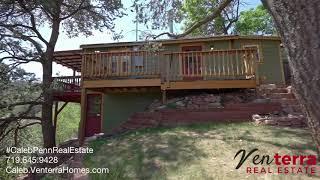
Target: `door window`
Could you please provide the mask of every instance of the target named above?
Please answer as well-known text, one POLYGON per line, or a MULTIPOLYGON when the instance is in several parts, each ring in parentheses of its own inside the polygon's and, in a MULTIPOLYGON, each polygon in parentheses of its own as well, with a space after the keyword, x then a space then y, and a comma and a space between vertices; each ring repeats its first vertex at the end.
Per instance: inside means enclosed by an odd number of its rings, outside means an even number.
POLYGON ((88 116, 92 117, 93 116, 100 116, 101 110, 101 96, 99 95, 88 95, 88 116))

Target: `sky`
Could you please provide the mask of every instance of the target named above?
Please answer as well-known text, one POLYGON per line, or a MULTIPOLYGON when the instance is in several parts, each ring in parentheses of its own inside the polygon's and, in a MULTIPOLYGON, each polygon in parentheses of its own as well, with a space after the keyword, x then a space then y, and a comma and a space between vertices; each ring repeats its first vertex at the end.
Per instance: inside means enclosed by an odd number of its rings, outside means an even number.
MULTIPOLYGON (((106 31, 102 32, 97 31, 93 31, 93 35, 89 37, 81 36, 73 38, 70 38, 61 30, 57 43, 55 50, 57 51, 62 50, 66 50, 79 49, 80 45, 84 44, 88 44, 107 43, 116 42, 112 39, 112 35, 106 31)), ((135 30, 136 26, 133 21, 135 18, 135 12, 130 12, 130 7, 134 0, 123 0, 124 7, 128 9, 126 12, 128 15, 116 20, 115 23, 115 30, 118 32, 123 31, 124 38, 123 38, 118 41, 135 41, 136 39, 135 30)), ((41 79, 42 75, 42 67, 40 63, 29 63, 20 66, 28 72, 36 73, 36 77, 41 79)), ((55 63, 53 65, 53 76, 72 75, 73 71, 70 69, 55 63)), ((240 11, 245 10, 256 7, 259 4, 261 4, 260 0, 244 0, 245 5, 240 8, 240 11)), ((44 37, 49 37, 50 33, 49 28, 43 28, 40 30, 44 37)), ((180 25, 178 24, 174 24, 174 32, 176 33, 181 32, 180 25)), ((138 30, 143 31, 149 31, 143 24, 139 24, 138 30)), ((162 31, 151 31, 155 34, 161 33, 162 31)), ((162 30, 167 31, 169 30, 162 30)))

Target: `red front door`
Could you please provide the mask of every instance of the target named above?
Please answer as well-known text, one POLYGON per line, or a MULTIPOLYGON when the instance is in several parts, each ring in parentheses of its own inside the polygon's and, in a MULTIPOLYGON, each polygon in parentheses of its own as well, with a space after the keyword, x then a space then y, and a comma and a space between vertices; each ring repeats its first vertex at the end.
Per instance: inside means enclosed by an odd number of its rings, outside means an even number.
POLYGON ((182 51, 186 52, 186 51, 191 53, 187 53, 182 56, 182 71, 183 79, 186 80, 195 80, 202 79, 201 73, 202 75, 202 68, 201 70, 202 64, 202 58, 201 53, 194 51, 202 51, 202 47, 200 46, 184 46, 183 48, 182 46, 182 51))
POLYGON ((92 136, 95 134, 101 133, 101 104, 102 96, 99 94, 88 94, 87 97, 87 113, 85 131, 85 136, 88 137, 92 136))

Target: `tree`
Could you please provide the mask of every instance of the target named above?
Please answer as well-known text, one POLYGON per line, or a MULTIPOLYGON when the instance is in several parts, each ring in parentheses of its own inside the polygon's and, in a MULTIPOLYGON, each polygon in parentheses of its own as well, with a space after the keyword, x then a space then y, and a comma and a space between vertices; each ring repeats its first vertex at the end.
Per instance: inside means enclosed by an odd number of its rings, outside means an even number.
MULTIPOLYGON (((276 33, 276 31, 270 13, 265 9, 263 5, 260 5, 255 8, 240 12, 239 8, 246 5, 245 2, 238 0, 233 0, 228 2, 219 0, 184 0, 186 1, 178 0, 170 0, 152 1, 152 0, 140 2, 139 0, 134 1, 139 8, 138 12, 139 14, 139 22, 144 23, 147 27, 151 24, 152 29, 163 29, 168 27, 169 19, 177 23, 183 22, 184 24, 183 30, 190 33, 184 33, 184 37, 186 35, 196 36, 203 35, 238 34, 247 35, 271 35, 276 33), (205 18, 207 21, 191 31, 187 30, 196 22, 202 22, 205 18), (210 18, 208 15, 213 14, 217 9, 219 13, 216 14, 214 18, 210 18), (224 7, 224 3, 229 3, 224 7), (223 7, 220 12, 219 7, 223 7), (152 5, 151 3, 157 3, 152 5)), ((147 33, 147 37, 159 38, 157 36, 147 33)), ((167 35, 173 38, 179 38, 176 36, 170 36, 169 33, 163 33, 160 35, 167 35)))
MULTIPOLYGON (((133 5, 140 7, 139 11, 139 21, 144 22, 147 26, 148 22, 152 24, 152 29, 164 29, 164 27, 167 27, 169 20, 168 21, 169 14, 172 16, 171 19, 176 22, 181 22, 182 16, 180 10, 182 6, 182 0, 159 0, 161 1, 152 0, 144 1, 136 0, 133 5)), ((223 11, 233 0, 220 0, 216 5, 210 12, 200 19, 195 20, 195 21, 190 23, 190 25, 186 28, 184 32, 180 34, 176 34, 169 32, 165 32, 157 35, 151 34, 148 36, 156 39, 166 34, 168 37, 178 39, 190 34, 203 25, 204 25, 218 17, 223 11)))
POLYGON ((258 5, 255 9, 252 8, 246 11, 242 11, 240 14, 239 20, 235 23, 235 28, 234 30, 236 34, 249 35, 267 35, 271 35, 276 33, 275 27, 271 16, 267 9, 262 5, 258 5))
POLYGON ((2 145, 0 149, 0 156, 4 154, 5 150, 3 149, 7 146, 18 146, 20 141, 19 138, 19 133, 28 127, 36 124, 40 124, 41 117, 37 116, 39 109, 40 101, 38 101, 40 96, 40 89, 39 84, 36 79, 34 74, 25 72, 22 68, 15 68, 11 69, 7 64, 0 63, 0 98, 1 96, 0 105, 0 144, 2 145))
POLYGON ((40 123, 41 117, 39 117, 40 107, 41 104, 38 97, 42 96, 41 95, 40 87, 38 81, 33 73, 28 73, 24 70, 20 68, 11 68, 7 65, 3 63, 0 63, 0 128, 0 176, 4 179, 13 179, 15 175, 6 173, 5 168, 13 164, 7 162, 5 157, 10 156, 6 151, 6 147, 20 146, 24 147, 29 146, 39 146, 40 136, 34 131, 34 127, 38 128, 40 123))
POLYGON ((320 9, 320 1, 316 0, 301 1, 281 0, 274 1, 272 0, 261 0, 270 12, 272 16, 283 43, 288 53, 289 59, 289 64, 293 73, 293 84, 296 95, 299 101, 303 105, 308 117, 308 124, 311 130, 312 135, 320 158, 320 110, 319 112, 320 104, 320 63, 319 58, 320 54, 319 43, 320 36, 319 32, 320 24, 320 17, 318 13, 320 9))
MULTIPOLYGON (((229 5, 225 7, 219 15, 215 18, 192 32, 193 35, 212 35, 229 34, 235 22, 237 22, 239 17, 239 12, 240 0, 233 0, 229 5)), ((190 26, 190 23, 200 20, 208 14, 212 13, 219 4, 219 0, 186 0, 183 4, 181 11, 185 16, 185 28, 190 26)))
POLYGON ((86 36, 91 35, 93 30, 100 30, 107 29, 112 31, 114 27, 114 19, 123 16, 121 0, 57 0, 53 1, 31 0, 1 0, 0 7, 0 47, 2 47, 0 51, 0 62, 6 61, 10 61, 12 66, 17 66, 23 63, 38 62, 42 64, 43 75, 42 78, 42 96, 41 101, 42 105, 41 114, 41 122, 44 147, 51 147, 55 146, 55 129, 52 122, 52 109, 53 105, 52 90, 52 63, 54 55, 54 50, 60 33, 62 29, 71 37, 77 36, 81 34, 86 36), (48 31, 40 31, 45 28, 49 29, 50 36, 47 39, 46 36, 48 31))

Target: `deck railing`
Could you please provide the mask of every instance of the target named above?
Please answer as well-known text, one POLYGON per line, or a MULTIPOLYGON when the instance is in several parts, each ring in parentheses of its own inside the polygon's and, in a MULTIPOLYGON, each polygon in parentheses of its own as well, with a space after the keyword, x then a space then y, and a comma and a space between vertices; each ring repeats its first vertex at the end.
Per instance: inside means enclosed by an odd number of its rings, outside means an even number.
POLYGON ((82 75, 85 80, 92 79, 123 79, 156 78, 161 78, 162 82, 174 81, 203 80, 211 80, 222 79, 224 80, 233 79, 237 80, 242 79, 257 79, 256 64, 259 57, 256 49, 231 49, 229 50, 197 51, 179 52, 164 53, 160 52, 135 51, 119 52, 105 52, 85 53, 82 57, 82 75))
POLYGON ((69 92, 76 92, 80 91, 81 80, 81 76, 65 76, 61 77, 54 77, 53 80, 53 89, 60 91, 69 92))
POLYGON ((163 54, 159 52, 135 51, 129 51, 127 52, 107 52, 87 53, 83 54, 82 69, 82 74, 84 79, 102 79, 125 78, 146 78, 159 77, 161 69, 160 60, 163 59, 163 54))
POLYGON ((163 80, 175 81, 182 80, 193 80, 200 79, 204 80, 215 79, 250 79, 255 78, 256 73, 257 51, 254 49, 234 49, 230 50, 225 50, 203 51, 175 52, 166 54, 165 72, 166 76, 162 76, 163 80))

